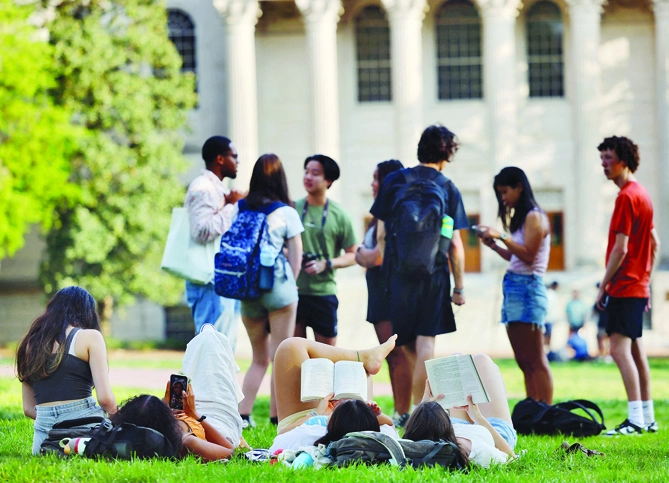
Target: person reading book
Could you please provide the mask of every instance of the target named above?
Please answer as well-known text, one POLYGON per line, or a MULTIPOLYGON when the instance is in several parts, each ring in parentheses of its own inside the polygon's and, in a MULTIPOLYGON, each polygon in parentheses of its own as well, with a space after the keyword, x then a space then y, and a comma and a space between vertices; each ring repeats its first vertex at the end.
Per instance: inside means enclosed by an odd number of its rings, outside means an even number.
POLYGON ((482 382, 489 396, 490 402, 478 404, 472 401, 472 395, 467 395, 467 404, 450 409, 450 414, 438 403, 445 396, 441 394, 434 396, 428 378, 422 402, 414 411, 405 427, 404 438, 416 441, 425 439, 435 441, 444 440, 456 443, 460 449, 462 466, 472 462, 488 468, 492 463, 505 463, 511 458, 515 457, 514 448, 517 441, 517 435, 512 423, 504 382, 498 367, 488 355, 479 354, 472 357, 482 382))
POLYGON ((349 399, 359 399, 365 402, 368 398, 368 385, 367 376, 362 362, 350 361, 342 361, 334 362, 324 358, 317 358, 304 361, 301 367, 301 402, 319 400, 333 393, 332 400, 349 399))
POLYGON ((274 372, 278 419, 277 435, 270 449, 271 454, 278 450, 296 450, 300 447, 329 443, 338 440, 348 432, 369 430, 385 432, 393 437, 397 437, 391 418, 383 413, 375 403, 352 399, 333 400, 334 393, 327 394, 324 398, 317 400, 302 401, 301 389, 302 385, 302 369, 304 361, 320 358, 328 359, 334 363, 341 361, 360 362, 366 373, 372 375, 378 373, 386 356, 395 346, 396 334, 384 343, 371 349, 357 351, 333 346, 301 338, 290 338, 283 341, 276 351, 274 372))
POLYGON ((490 398, 485 388, 478 372, 472 355, 466 354, 459 354, 450 356, 432 359, 425 362, 428 379, 434 392, 444 396, 438 402, 445 410, 454 407, 468 405, 467 396, 471 395, 474 403, 490 402, 490 398))

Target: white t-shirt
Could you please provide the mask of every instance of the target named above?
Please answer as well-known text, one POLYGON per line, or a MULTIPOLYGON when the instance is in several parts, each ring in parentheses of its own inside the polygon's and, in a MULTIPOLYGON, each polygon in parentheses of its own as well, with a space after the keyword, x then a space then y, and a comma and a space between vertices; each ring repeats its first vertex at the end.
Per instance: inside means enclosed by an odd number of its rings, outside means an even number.
MULTIPOLYGON (((267 218, 267 225, 270 244, 276 249, 277 253, 281 252, 284 246, 286 240, 301 234, 304 230, 301 220, 296 210, 289 206, 283 206, 270 213, 267 218)), ((232 214, 232 223, 236 220, 239 212, 237 203, 235 205, 232 214)))
MULTIPOLYGON (((277 449, 298 451, 301 447, 308 446, 314 446, 314 442, 323 436, 327 433, 327 427, 320 425, 313 425, 301 424, 301 425, 285 433, 276 436, 272 445, 269 450, 272 455, 277 449)), ((380 425, 381 432, 390 436, 396 439, 400 439, 394 427, 389 425, 380 425)))
POLYGON ((480 425, 466 424, 456 424, 453 425, 455 436, 467 439, 472 442, 472 448, 469 457, 470 461, 474 462, 482 466, 487 468, 493 463, 505 463, 509 456, 495 447, 494 439, 488 429, 480 425))

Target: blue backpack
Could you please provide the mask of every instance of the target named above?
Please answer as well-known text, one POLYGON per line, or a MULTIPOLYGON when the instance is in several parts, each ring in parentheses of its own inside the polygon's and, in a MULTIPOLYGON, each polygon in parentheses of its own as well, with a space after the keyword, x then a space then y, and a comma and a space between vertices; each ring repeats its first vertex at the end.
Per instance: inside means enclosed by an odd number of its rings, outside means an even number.
POLYGON ((257 210, 250 209, 244 200, 239 200, 238 205, 239 213, 236 219, 229 229, 222 235, 219 252, 215 256, 214 279, 214 289, 218 295, 228 298, 242 300, 251 300, 259 298, 263 292, 259 287, 260 269, 260 250, 262 245, 268 243, 267 216, 277 209, 287 205, 281 202, 274 202, 257 210))

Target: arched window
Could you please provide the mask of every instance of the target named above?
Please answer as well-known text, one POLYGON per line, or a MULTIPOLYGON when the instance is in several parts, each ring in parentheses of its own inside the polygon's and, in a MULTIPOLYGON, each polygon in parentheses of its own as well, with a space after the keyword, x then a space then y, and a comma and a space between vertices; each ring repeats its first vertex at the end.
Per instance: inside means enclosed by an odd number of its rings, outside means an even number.
POLYGON ((169 38, 174 44, 182 59, 182 72, 189 72, 196 73, 196 57, 195 34, 195 26, 189 15, 180 10, 174 9, 168 9, 168 24, 169 38))
POLYGON ((439 99, 475 99, 482 98, 482 68, 481 45, 481 21, 477 10, 473 3, 467 0, 450 0, 442 4, 435 16, 437 49, 438 89, 439 99))
POLYGON ((559 7, 554 3, 542 0, 531 6, 526 15, 527 33, 527 49, 529 97, 564 97, 563 29, 563 23, 559 7))
POLYGON ((390 49, 390 33, 385 11, 378 6, 372 5, 364 7, 355 20, 358 81, 358 102, 391 101, 391 72, 390 49))

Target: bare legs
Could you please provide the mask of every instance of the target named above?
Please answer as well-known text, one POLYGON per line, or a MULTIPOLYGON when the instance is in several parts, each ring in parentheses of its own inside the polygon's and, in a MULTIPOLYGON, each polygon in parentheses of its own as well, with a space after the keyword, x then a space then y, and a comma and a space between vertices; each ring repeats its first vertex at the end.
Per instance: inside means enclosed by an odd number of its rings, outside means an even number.
POLYGON ((622 377, 628 399, 628 401, 647 401, 651 399, 650 380, 650 372, 647 359, 641 338, 632 341, 629 337, 616 333, 610 335, 610 345, 611 355, 619 369, 622 377))
MULTIPOLYGON (((247 330, 252 347, 252 363, 243 381, 242 389, 245 397, 239 404, 239 414, 251 414, 258 390, 270 362, 274 360, 275 353, 280 343, 293 335, 295 328, 295 319, 297 307, 297 302, 287 306, 270 313, 268 318, 254 318, 242 316, 242 320, 247 330), (270 327, 270 333, 267 332, 267 322, 270 327)), ((276 416, 276 401, 274 388, 272 383, 270 409, 270 416, 276 416)))
MULTIPOLYGON (((295 337, 307 338, 307 327, 306 323, 302 320, 298 320, 295 327, 294 336, 295 337)), ((314 337, 316 341, 325 344, 333 346, 337 345, 336 344, 336 337, 329 337, 319 334, 314 331, 314 337)))
POLYGON ((358 353, 367 373, 376 374, 381 368, 384 360, 390 351, 395 347, 395 335, 383 344, 370 349, 358 351, 340 348, 298 337, 288 339, 282 342, 276 352, 274 363, 273 375, 275 382, 277 408, 279 421, 297 412, 317 407, 318 401, 300 402, 301 382, 301 365, 305 360, 313 358, 326 358, 336 362, 341 360, 358 361, 358 353))
POLYGON ((408 344, 401 346, 412 369, 412 386, 413 400, 417 402, 421 401, 425 387, 425 382, 427 379, 427 375, 425 367, 425 361, 429 360, 434 358, 435 336, 419 336, 415 340, 408 344))
MULTIPOLYGON (((511 416, 509 408, 505 385, 498 366, 494 363, 490 357, 485 354, 478 354, 473 356, 474 361, 482 380, 484 386, 490 397, 491 401, 487 403, 479 403, 478 405, 482 415, 487 418, 493 417, 502 419, 512 424, 511 416)), ((466 411, 457 409, 451 409, 449 415, 472 422, 466 411)))
MULTIPOLYGON (((396 347, 388 354, 386 359, 389 367, 389 372, 394 401, 395 410, 401 415, 409 412, 411 403, 412 387, 412 370, 404 351, 400 347, 396 347)), ((390 321, 383 321, 374 324, 375 330, 380 344, 386 341, 393 335, 392 325, 390 321)))
POLYGON ((507 325, 507 333, 518 365, 523 373, 527 396, 539 400, 543 400, 552 405, 553 393, 553 383, 548 361, 543 349, 543 339, 542 332, 538 326, 534 324, 519 322, 512 322, 507 325))

